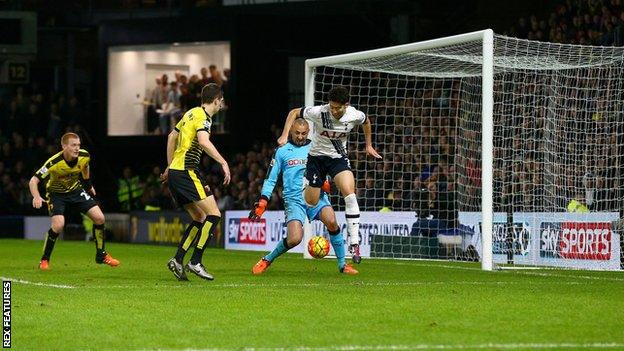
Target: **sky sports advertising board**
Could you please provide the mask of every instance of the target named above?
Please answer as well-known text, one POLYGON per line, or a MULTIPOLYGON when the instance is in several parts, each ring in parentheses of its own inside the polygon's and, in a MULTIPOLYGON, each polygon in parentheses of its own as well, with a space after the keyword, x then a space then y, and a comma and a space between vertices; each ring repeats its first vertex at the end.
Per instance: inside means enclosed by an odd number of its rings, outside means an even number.
MULTIPOLYGON (((616 270, 620 268, 620 236, 612 227, 612 222, 620 218, 617 212, 607 213, 574 213, 554 212, 528 213, 520 212, 513 215, 513 238, 514 264, 521 264, 590 269, 616 270)), ((507 237, 506 214, 498 211, 494 216, 492 244, 494 263, 507 263, 507 237)), ((472 235, 465 236, 462 246, 473 245, 481 256, 481 212, 459 212, 459 222, 468 228, 472 235)))

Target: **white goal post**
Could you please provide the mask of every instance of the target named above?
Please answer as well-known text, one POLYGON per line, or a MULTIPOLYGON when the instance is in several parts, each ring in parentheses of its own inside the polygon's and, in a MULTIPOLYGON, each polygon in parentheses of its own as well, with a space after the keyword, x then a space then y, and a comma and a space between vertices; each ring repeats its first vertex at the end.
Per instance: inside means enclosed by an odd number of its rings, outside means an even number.
MULTIPOLYGON (((476 250, 483 270, 492 270, 499 263, 591 269, 621 269, 620 234, 611 223, 621 217, 621 177, 624 125, 621 111, 624 87, 624 48, 608 48, 537 42, 495 35, 491 29, 437 39, 366 51, 305 60, 305 105, 327 103, 327 93, 333 85, 344 85, 351 90, 351 104, 370 116, 374 129, 373 142, 384 157, 383 163, 373 161, 364 154, 362 133, 353 133, 348 146, 356 178, 360 208, 377 218, 386 217, 388 212, 416 213, 418 223, 406 224, 410 233, 400 232, 401 240, 380 234, 383 228, 371 229, 370 256, 404 258, 441 257, 437 250, 443 250, 445 258, 461 260, 471 256, 469 250, 476 250)), ((342 200, 334 194, 331 203, 340 209, 342 200)), ((307 226, 306 239, 315 230, 307 226)))

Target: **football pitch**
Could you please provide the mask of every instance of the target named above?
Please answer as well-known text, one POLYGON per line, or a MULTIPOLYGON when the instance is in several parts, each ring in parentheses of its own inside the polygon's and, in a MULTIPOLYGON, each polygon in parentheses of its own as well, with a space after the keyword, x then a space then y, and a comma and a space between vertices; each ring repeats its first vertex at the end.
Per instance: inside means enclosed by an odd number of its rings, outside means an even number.
POLYGON ((176 249, 172 247, 108 243, 107 250, 122 262, 118 268, 95 265, 93 243, 61 241, 57 243, 51 262, 51 271, 44 272, 36 270, 43 242, 0 239, 0 274, 3 280, 12 280, 12 348, 19 350, 145 350, 162 349, 173 350, 196 349, 225 350, 442 350, 624 349, 624 273, 558 270, 506 271, 483 272, 476 263, 457 263, 434 261, 363 260, 357 276, 339 275, 334 259, 306 260, 299 254, 288 254, 275 262, 263 276, 253 276, 250 270, 263 253, 207 249, 203 263, 216 279, 210 283, 191 275, 189 282, 177 282, 165 265, 176 249))

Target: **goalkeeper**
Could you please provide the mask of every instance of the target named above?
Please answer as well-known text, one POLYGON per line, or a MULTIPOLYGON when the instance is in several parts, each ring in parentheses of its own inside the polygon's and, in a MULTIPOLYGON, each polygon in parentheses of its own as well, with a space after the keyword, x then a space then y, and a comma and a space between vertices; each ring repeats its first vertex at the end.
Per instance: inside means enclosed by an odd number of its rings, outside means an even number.
MULTIPOLYGON (((330 241, 338 260, 339 272, 353 275, 359 272, 345 261, 345 254, 344 239, 336 220, 335 214, 326 194, 322 194, 319 203, 313 207, 306 206, 303 196, 304 186, 303 182, 307 158, 311 143, 307 138, 309 131, 309 124, 302 118, 298 118, 293 123, 290 133, 289 141, 277 149, 271 162, 262 190, 260 198, 255 204, 249 215, 250 219, 259 219, 266 209, 267 204, 280 174, 282 175, 284 190, 283 189, 287 230, 287 237, 278 243, 274 250, 257 262, 252 269, 252 273, 256 275, 264 273, 275 259, 300 243, 303 236, 303 225, 306 215, 310 220, 320 219, 327 228, 330 235, 330 241)), ((323 188, 327 189, 328 183, 323 188)))

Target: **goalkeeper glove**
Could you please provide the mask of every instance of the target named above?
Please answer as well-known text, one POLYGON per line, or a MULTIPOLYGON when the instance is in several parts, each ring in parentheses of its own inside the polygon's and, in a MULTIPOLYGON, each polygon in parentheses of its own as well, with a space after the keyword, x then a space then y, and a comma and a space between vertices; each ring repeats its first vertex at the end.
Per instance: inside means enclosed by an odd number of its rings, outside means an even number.
POLYGON ((262 214, 265 212, 267 204, 268 204, 268 198, 262 195, 258 201, 254 203, 254 207, 250 212, 248 218, 253 220, 257 220, 261 218, 262 214))

